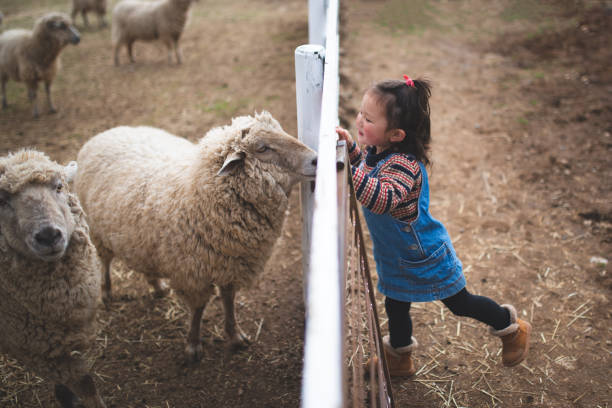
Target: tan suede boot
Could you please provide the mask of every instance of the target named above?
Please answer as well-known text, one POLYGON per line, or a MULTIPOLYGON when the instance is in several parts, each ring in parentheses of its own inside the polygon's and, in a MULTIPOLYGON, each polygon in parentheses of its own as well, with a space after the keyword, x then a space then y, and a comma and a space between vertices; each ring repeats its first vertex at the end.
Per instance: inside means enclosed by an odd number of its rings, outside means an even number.
POLYGON ((529 339, 532 327, 529 323, 518 318, 516 310, 512 305, 505 304, 500 306, 507 309, 510 313, 510 325, 504 329, 498 330, 490 329, 491 334, 500 337, 503 345, 502 354, 502 361, 504 365, 509 367, 517 365, 524 360, 528 353, 529 347, 529 339))
POLYGON ((411 376, 415 374, 416 370, 411 357, 412 352, 418 345, 416 339, 412 336, 412 342, 410 345, 398 348, 393 348, 390 343, 390 337, 388 335, 383 337, 384 352, 388 367, 390 376, 396 377, 407 376, 411 376))

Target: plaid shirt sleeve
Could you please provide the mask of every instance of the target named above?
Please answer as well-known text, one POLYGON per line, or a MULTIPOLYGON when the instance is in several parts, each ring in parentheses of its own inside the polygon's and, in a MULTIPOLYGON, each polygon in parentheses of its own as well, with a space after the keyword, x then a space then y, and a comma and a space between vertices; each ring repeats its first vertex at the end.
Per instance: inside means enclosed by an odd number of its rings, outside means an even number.
POLYGON ((405 156, 400 154, 398 155, 393 155, 383 166, 376 177, 369 176, 364 169, 353 167, 353 181, 357 199, 367 208, 371 211, 377 214, 381 214, 388 213, 396 208, 403 202, 408 200, 410 192, 419 176, 420 170, 418 162, 409 159, 405 156))
POLYGON ((350 162, 352 166, 358 166, 362 160, 362 154, 361 150, 355 141, 351 145, 348 150, 350 162))

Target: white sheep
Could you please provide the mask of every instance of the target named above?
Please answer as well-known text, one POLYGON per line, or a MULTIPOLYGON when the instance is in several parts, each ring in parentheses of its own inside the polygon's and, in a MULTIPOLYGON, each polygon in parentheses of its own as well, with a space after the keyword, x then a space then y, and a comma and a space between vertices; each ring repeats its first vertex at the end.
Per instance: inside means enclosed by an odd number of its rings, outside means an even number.
POLYGON ((164 43, 168 50, 168 62, 172 61, 171 52, 173 48, 179 65, 182 61, 181 52, 179 46, 179 41, 186 23, 190 4, 197 0, 160 0, 152 2, 148 2, 137 0, 123 0, 114 7, 112 17, 112 41, 114 49, 114 65, 119 66, 119 51, 122 46, 126 46, 130 62, 134 62, 132 51, 133 43, 138 40, 145 41, 154 41, 158 40, 164 43))
POLYGON ((101 267, 95 248, 90 240, 84 215, 76 195, 67 190, 68 170, 50 160, 42 153, 31 150, 22 151, 0 158, 0 311, 0 351, 16 359, 39 375, 56 383, 55 394, 63 407, 72 407, 78 400, 87 407, 101 408, 105 407, 86 366, 84 355, 94 343, 96 330, 95 314, 100 301, 101 283, 101 267))
POLYGON ((76 14, 81 13, 83 20, 85 26, 88 27, 89 25, 87 13, 91 11, 96 13, 98 16, 99 26, 100 28, 105 27, 107 23, 104 18, 106 12, 107 0, 72 0, 72 9, 71 14, 72 24, 76 26, 76 14))
POLYGON ((144 127, 118 127, 99 134, 88 141, 79 152, 75 187, 88 217, 92 238, 100 254, 105 272, 103 295, 107 300, 110 295, 109 265, 113 257, 121 258, 129 268, 141 272, 161 295, 164 289, 158 279, 169 279, 171 286, 192 312, 187 340, 186 353, 189 362, 201 359, 200 324, 203 311, 217 284, 220 290, 225 311, 225 331, 233 348, 245 345, 249 340, 237 326, 234 311, 235 290, 248 286, 262 270, 280 233, 291 187, 300 180, 315 177, 316 153, 284 132, 276 120, 266 111, 254 116, 235 117, 231 125, 212 129, 196 144, 154 128, 144 127))
POLYGON ((7 109, 6 90, 6 84, 9 79, 20 82, 25 82, 28 89, 28 97, 33 105, 33 116, 38 117, 37 91, 39 82, 44 81, 49 113, 55 113, 56 109, 53 105, 50 93, 51 84, 60 67, 59 54, 68 43, 77 44, 80 40, 79 32, 71 25, 68 15, 53 12, 46 15, 37 20, 32 31, 19 29, 8 30, 0 35, 0 79, 2 91, 2 108, 7 109))

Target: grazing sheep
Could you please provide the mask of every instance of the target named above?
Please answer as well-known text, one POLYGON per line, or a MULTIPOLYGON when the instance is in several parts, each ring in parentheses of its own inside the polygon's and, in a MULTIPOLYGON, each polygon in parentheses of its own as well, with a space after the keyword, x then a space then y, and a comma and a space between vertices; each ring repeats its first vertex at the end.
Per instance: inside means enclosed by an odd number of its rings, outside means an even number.
POLYGON ((112 17, 112 41, 114 48, 114 65, 119 66, 119 52, 122 45, 126 46, 130 62, 134 62, 132 51, 133 44, 136 40, 149 41, 161 40, 168 48, 168 63, 172 62, 171 51, 174 50, 178 64, 181 64, 182 57, 178 43, 187 20, 187 16, 190 5, 197 0, 160 0, 153 2, 145 2, 138 0, 123 0, 114 7, 112 17))
POLYGON ((6 92, 6 83, 9 79, 26 83, 28 90, 28 98, 33 104, 33 116, 38 118, 37 90, 39 81, 44 81, 49 111, 51 113, 55 113, 56 109, 53 105, 50 93, 51 84, 60 66, 59 55, 63 48, 69 43, 76 44, 80 41, 79 32, 71 25, 67 14, 52 12, 37 20, 32 31, 19 29, 8 30, 0 35, 0 79, 2 91, 2 108, 7 109, 6 92))
POLYGON ((72 407, 79 401, 87 407, 102 408, 106 406, 100 397, 82 356, 94 343, 96 310, 100 300, 101 266, 94 247, 90 240, 84 215, 76 196, 67 190, 70 168, 64 168, 37 151, 24 150, 17 153, 0 158, 0 311, 0 351, 18 360, 27 367, 43 377, 55 382, 55 395, 63 407, 72 407))
POLYGON ((104 18, 106 11, 106 0, 72 0, 72 9, 71 14, 72 24, 76 26, 76 14, 81 13, 85 27, 89 27, 89 23, 87 17, 87 13, 90 11, 95 12, 98 16, 99 23, 99 27, 101 28, 106 26, 106 22, 104 18))
POLYGON ((101 256, 105 275, 102 294, 107 300, 110 295, 109 265, 113 256, 122 259, 129 268, 142 272, 160 294, 164 289, 158 279, 169 278, 171 286, 184 301, 192 315, 187 341, 186 352, 189 362, 201 359, 200 324, 203 311, 217 284, 220 289, 225 311, 225 331, 233 348, 244 345, 249 341, 236 324, 234 309, 235 290, 248 286, 262 270, 280 233, 291 188, 297 181, 315 176, 316 153, 284 132, 276 120, 266 111, 253 117, 245 116, 234 119, 231 125, 212 129, 196 144, 154 128, 142 127, 118 127, 95 136, 82 147, 77 159, 79 168, 74 185, 86 212, 94 241, 101 256))

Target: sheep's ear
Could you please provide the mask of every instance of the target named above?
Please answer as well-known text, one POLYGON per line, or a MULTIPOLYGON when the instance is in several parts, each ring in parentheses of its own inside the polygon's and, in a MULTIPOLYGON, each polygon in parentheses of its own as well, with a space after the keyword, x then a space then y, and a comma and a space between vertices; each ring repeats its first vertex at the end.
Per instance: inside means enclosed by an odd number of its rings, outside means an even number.
POLYGON ((75 161, 70 161, 64 168, 64 169, 66 176, 66 180, 69 184, 73 181, 76 176, 78 168, 77 162, 75 161))
POLYGON ((226 175, 231 173, 238 167, 244 163, 244 159, 246 155, 244 152, 233 152, 228 155, 220 170, 218 171, 217 175, 220 176, 226 175))

